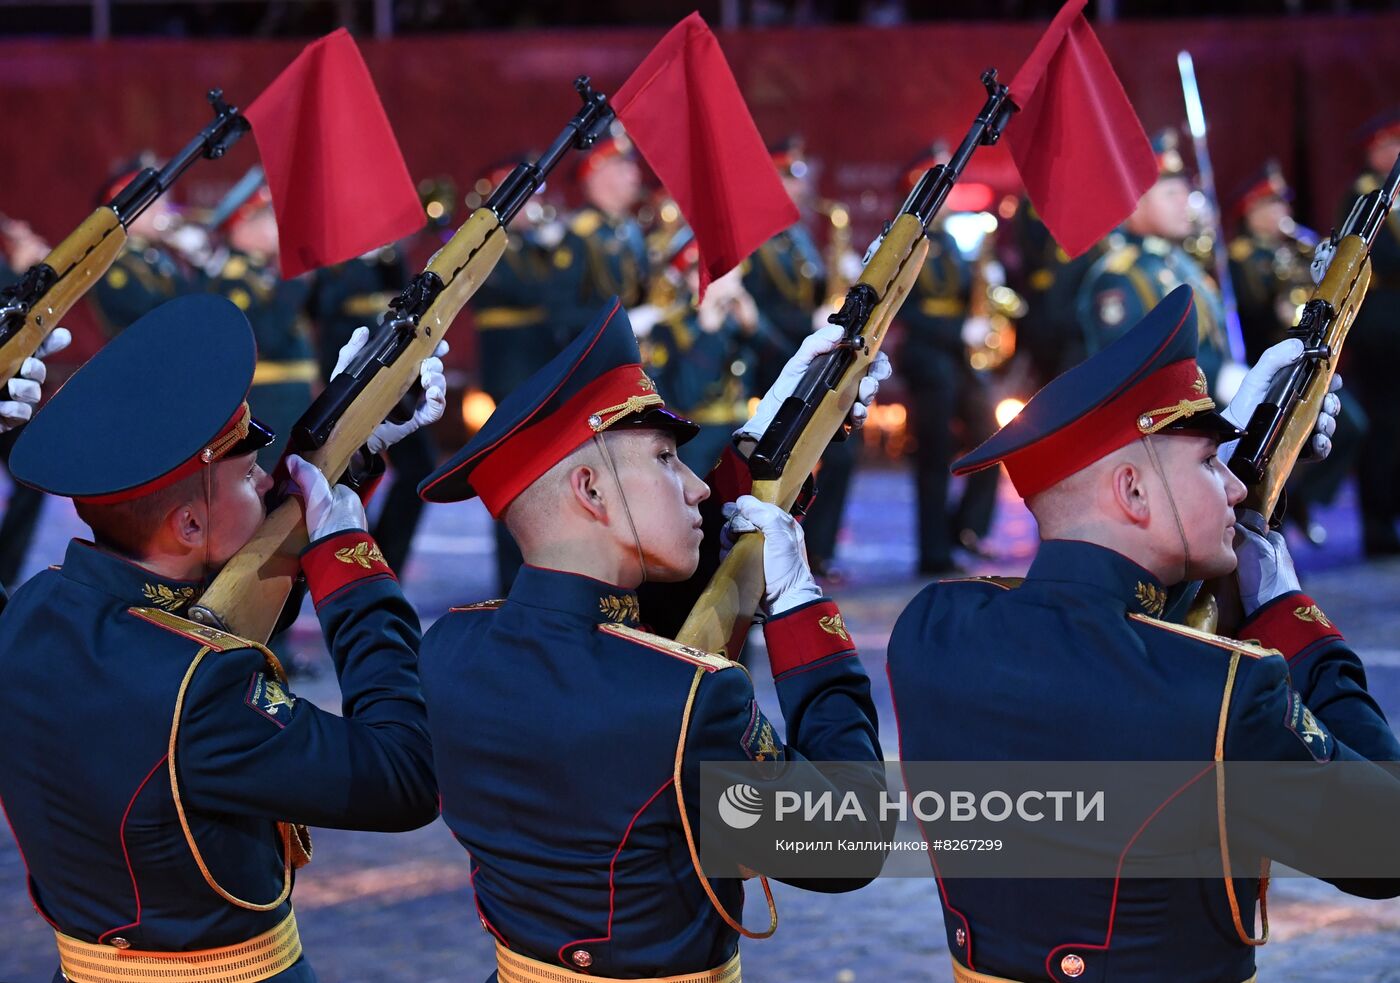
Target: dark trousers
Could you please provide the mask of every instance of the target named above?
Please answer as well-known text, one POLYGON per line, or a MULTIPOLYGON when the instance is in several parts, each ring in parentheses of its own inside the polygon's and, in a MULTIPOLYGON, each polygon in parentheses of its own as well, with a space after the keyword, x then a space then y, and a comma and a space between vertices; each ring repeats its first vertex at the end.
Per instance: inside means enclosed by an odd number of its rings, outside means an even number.
POLYGON ((918 353, 916 371, 910 373, 911 411, 916 447, 914 454, 917 501, 920 570, 937 573, 951 568, 953 546, 964 530, 983 537, 990 528, 995 507, 999 468, 986 469, 967 478, 959 502, 950 510, 951 463, 960 450, 977 446, 995 430, 994 410, 988 388, 963 359, 940 351, 918 353))
POLYGON ((845 440, 831 443, 822 456, 820 469, 817 474, 817 495, 803 522, 804 535, 810 561, 818 570, 830 563, 834 556, 838 537, 843 522, 844 510, 853 478, 862 441, 858 433, 854 433, 845 440))
POLYGON ((1393 319, 1400 314, 1400 304, 1390 291, 1373 290, 1351 329, 1343 375, 1365 412, 1369 428, 1358 452, 1357 466, 1364 546, 1371 552, 1391 552, 1400 547, 1393 522, 1400 507, 1400 386, 1396 385, 1393 368, 1400 363, 1400 324, 1393 319))

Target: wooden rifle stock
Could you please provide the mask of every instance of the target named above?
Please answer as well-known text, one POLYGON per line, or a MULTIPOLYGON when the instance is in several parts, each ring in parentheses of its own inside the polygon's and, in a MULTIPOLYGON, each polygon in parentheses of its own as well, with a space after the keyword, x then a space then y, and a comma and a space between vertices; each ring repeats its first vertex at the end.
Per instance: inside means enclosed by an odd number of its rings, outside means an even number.
MULTIPOLYGON (((418 379, 420 362, 431 356, 458 313, 487 277, 507 248, 507 234, 492 209, 480 206, 430 262, 425 271, 436 275, 444 285, 417 325, 413 337, 398 360, 378 371, 337 422, 323 445, 302 455, 333 482, 343 475, 357 451, 418 379)), ((191 610, 191 618, 263 643, 270 637, 299 573, 299 556, 308 541, 302 502, 297 495, 287 495, 270 513, 249 542, 231 558, 191 610)))
MULTIPOLYGON (((904 214, 897 219, 857 283, 874 289, 878 301, 861 335, 865 343, 842 376, 837 386, 823 397, 811 421, 798 440, 779 479, 754 481, 752 495, 788 510, 794 505, 805 481, 846 418, 858 394, 859 383, 878 352, 891 321, 909 293, 929 251, 923 225, 914 215, 904 214)), ((760 532, 741 536, 718 568, 677 635, 677 641, 704 651, 726 654, 739 652, 764 592, 763 541, 760 532)))
MULTIPOLYGON (((888 328, 912 288, 928 253, 926 231, 978 146, 995 144, 1017 106, 1010 98, 1008 87, 998 82, 996 69, 988 69, 980 76, 988 97, 962 142, 947 163, 931 169, 917 183, 858 280, 847 294, 845 307, 830 319, 845 326, 851 358, 804 422, 801 414, 792 417, 792 427, 771 426, 750 462, 757 462, 752 495, 789 511, 834 435, 841 429, 858 395, 860 382, 877 355, 888 328), (780 434, 770 447, 764 447, 775 432, 780 434)), ((760 532, 741 535, 711 579, 676 636, 678 642, 709 652, 737 656, 764 594, 763 541, 760 532)), ((810 405, 806 394, 795 402, 805 411, 810 405)))
POLYGON ((207 96, 215 118, 158 172, 148 167, 131 179, 112 201, 99 207, 39 263, 26 272, 20 282, 0 296, 0 382, 11 379, 61 319, 108 270, 127 242, 126 227, 163 193, 198 159, 219 159, 250 127, 237 108, 224 103, 221 90, 211 90, 207 96))
POLYGON ((49 332, 59 325, 60 320, 106 272, 121 252, 127 240, 127 235, 117 214, 109 205, 99 207, 28 273, 19 286, 22 290, 31 277, 49 279, 50 283, 23 315, 23 322, 0 343, 0 382, 14 377, 26 359, 33 355, 49 332))
MULTIPOLYGON (((1400 182, 1400 158, 1379 198, 1364 197, 1352 211, 1359 224, 1343 228, 1327 271, 1305 306, 1298 326, 1289 333, 1304 342, 1306 354, 1282 384, 1277 382, 1248 425, 1229 467, 1246 485, 1246 496, 1237 508, 1255 511, 1267 519, 1277 519, 1288 479, 1310 443, 1317 417, 1336 371, 1341 352, 1372 280, 1370 253, 1379 225, 1384 222, 1400 182)), ((1242 619, 1237 577, 1233 574, 1203 584, 1187 615, 1187 624, 1205 631, 1232 633, 1242 619)))

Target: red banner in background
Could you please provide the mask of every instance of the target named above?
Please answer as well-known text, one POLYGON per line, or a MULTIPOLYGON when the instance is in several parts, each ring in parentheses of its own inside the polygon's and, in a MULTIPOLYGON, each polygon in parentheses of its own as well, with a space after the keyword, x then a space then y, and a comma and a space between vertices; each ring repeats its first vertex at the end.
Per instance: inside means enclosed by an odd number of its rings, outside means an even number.
MULTIPOLYGON (((1301 221, 1326 232, 1361 160, 1353 132, 1365 119, 1393 105, 1400 88, 1400 15, 1354 17, 1116 23, 1094 26, 1147 131, 1185 122, 1175 56, 1183 47, 1193 54, 1210 124, 1213 163, 1226 196, 1269 156, 1277 156, 1300 193, 1301 221)), ((722 45, 761 133, 770 143, 800 131, 816 167, 822 195, 849 203, 859 245, 897 208, 902 167, 936 137, 960 138, 985 96, 977 76, 993 64, 1009 79, 1047 27, 1041 22, 719 32, 722 45)), ((0 211, 29 220, 52 243, 88 215, 111 164, 145 147, 167 155, 207 120, 204 89, 221 86, 232 103, 246 105, 298 54, 305 41, 122 41, 103 44, 48 40, 0 42, 0 103, 19 124, 11 127, 10 152, 0 156, 0 211)), ((571 78, 587 73, 602 91, 614 91, 655 44, 656 29, 476 34, 361 44, 414 179, 449 174, 462 191, 492 161, 547 142, 578 105, 571 78)), ((191 170, 176 190, 178 202, 209 207, 257 159, 251 141, 244 141, 224 160, 191 170)), ((978 152, 968 178, 1015 190, 1019 183, 1004 145, 978 152)), ((554 182, 550 194, 560 195, 566 179, 554 182)))

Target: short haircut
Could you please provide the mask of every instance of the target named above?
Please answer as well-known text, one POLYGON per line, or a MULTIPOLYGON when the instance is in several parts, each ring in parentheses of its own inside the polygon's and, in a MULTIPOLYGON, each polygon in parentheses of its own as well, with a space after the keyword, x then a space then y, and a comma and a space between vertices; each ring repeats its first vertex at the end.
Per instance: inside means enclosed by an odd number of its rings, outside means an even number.
POLYGON ((137 559, 145 558, 151 541, 171 511, 189 502, 203 499, 207 482, 212 476, 207 466, 202 468, 166 487, 126 501, 106 504, 99 504, 74 500, 77 515, 92 529, 95 542, 122 555, 137 559))

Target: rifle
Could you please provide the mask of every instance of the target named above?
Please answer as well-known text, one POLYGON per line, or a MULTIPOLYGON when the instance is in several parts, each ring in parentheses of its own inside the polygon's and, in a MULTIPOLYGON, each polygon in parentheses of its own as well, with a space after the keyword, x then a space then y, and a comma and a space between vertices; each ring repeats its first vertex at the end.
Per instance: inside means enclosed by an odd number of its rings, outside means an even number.
MULTIPOLYGON (((1334 375, 1344 343, 1365 297, 1372 276, 1370 252, 1400 192, 1400 160, 1400 155, 1382 186, 1357 199, 1345 221, 1324 246, 1334 250, 1325 273, 1288 336, 1303 341, 1303 357, 1275 380, 1265 400, 1256 408, 1227 466, 1246 485, 1246 496, 1237 508, 1257 512, 1277 528, 1286 505, 1284 486, 1312 436, 1315 421, 1334 375)), ((1187 617, 1189 625, 1213 632, 1219 626, 1222 606, 1236 596, 1234 578, 1225 578, 1204 584, 1187 617)))
MULTIPOLYGON (((966 136, 948 163, 929 168, 912 191, 893 222, 887 225, 859 280, 847 291, 842 308, 828 319, 846 330, 839 348, 816 358, 790 397, 784 402, 748 459, 755 497, 790 510, 829 442, 844 427, 862 377, 878 352, 889 325, 911 289, 928 253, 926 232, 978 146, 995 144, 1017 106, 1011 101, 1007 85, 997 82, 995 69, 988 69, 980 76, 988 97, 966 136)), ((762 534, 741 536, 717 569, 677 635, 676 641, 709 652, 738 653, 764 592, 762 534)))
POLYGON ((18 283, 0 293, 0 380, 9 380, 72 307, 96 283, 116 259, 127 240, 126 229, 198 159, 218 159, 251 128, 245 117, 222 100, 222 91, 215 89, 207 94, 215 118, 162 169, 144 168, 108 203, 100 206, 40 262, 29 269, 18 283))
MULTIPOLYGON (((536 163, 520 163, 389 306, 369 340, 345 371, 333 379, 292 428, 287 449, 319 468, 331 483, 340 480, 375 427, 386 418, 405 419, 412 411, 412 389, 418 378, 420 362, 431 354, 465 304, 491 272, 507 247, 507 227, 568 150, 589 148, 616 117, 604 94, 594 91, 585 75, 573 83, 584 104, 536 163)), ((299 573, 299 554, 307 542, 302 500, 289 492, 283 479, 268 496, 268 516, 249 542, 230 559, 190 611, 190 619, 262 642, 270 637, 299 573)))

